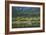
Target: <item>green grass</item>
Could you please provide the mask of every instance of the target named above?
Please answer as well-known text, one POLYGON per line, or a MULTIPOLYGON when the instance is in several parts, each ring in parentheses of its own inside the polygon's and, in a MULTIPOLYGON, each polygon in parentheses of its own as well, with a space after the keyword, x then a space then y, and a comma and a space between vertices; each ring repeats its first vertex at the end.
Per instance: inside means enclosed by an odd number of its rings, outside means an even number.
POLYGON ((15 17, 17 18, 13 18, 12 23, 12 28, 24 28, 35 27, 40 27, 40 18, 38 17, 24 17, 26 18, 22 17, 15 17), (13 23, 16 21, 31 21, 30 25, 29 23, 22 23, 24 22, 20 23, 13 23))
POLYGON ((40 20, 40 18, 38 17, 15 17, 17 18, 12 18, 13 22, 14 20, 19 21, 27 21, 36 20, 40 20))
POLYGON ((20 23, 22 24, 12 24, 12 28, 24 28, 35 27, 40 27, 40 24, 38 23, 32 23, 32 25, 30 24, 26 24, 20 23))

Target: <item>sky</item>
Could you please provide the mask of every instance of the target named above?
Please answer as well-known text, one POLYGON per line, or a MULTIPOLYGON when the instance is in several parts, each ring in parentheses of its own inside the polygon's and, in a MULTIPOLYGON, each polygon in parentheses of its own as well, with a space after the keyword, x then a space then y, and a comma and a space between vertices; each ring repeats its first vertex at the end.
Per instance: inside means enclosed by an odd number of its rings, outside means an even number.
POLYGON ((28 10, 35 11, 39 11, 39 7, 12 7, 14 11, 16 8, 16 10, 20 10, 21 12, 21 10, 24 11, 28 10))

